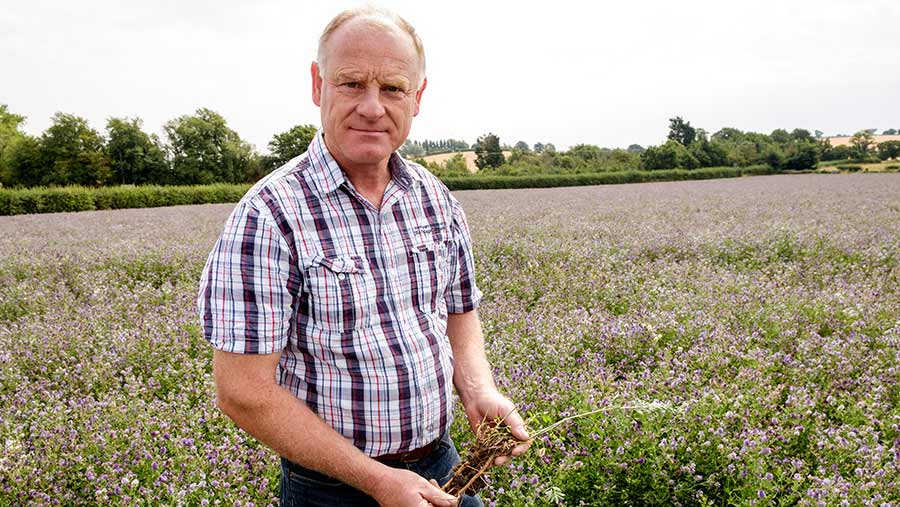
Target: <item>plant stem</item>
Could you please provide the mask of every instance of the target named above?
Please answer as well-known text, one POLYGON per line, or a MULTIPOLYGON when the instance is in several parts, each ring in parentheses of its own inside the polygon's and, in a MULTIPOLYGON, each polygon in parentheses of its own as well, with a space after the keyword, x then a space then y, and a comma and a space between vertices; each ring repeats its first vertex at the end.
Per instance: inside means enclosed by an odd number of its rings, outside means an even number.
POLYGON ((536 431, 531 434, 531 439, 536 438, 554 429, 567 422, 592 415, 613 410, 631 410, 644 409, 649 408, 645 405, 624 405, 620 406, 615 406, 605 407, 579 414, 574 415, 564 418, 536 431))

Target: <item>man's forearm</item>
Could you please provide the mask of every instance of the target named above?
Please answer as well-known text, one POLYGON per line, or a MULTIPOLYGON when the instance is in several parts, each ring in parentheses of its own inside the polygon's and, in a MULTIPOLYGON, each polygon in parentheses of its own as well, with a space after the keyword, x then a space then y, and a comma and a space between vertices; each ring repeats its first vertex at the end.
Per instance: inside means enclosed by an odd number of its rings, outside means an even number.
POLYGON ((289 392, 273 382, 258 383, 254 390, 228 391, 219 388, 219 408, 240 427, 290 461, 330 476, 374 496, 377 488, 383 484, 382 478, 388 471, 388 467, 366 456, 341 435, 327 425, 313 412, 289 392))
POLYGON ((477 310, 461 314, 448 314, 447 334, 454 354, 454 384, 463 404, 466 405, 469 399, 487 390, 496 390, 491 368, 485 354, 483 333, 477 310))

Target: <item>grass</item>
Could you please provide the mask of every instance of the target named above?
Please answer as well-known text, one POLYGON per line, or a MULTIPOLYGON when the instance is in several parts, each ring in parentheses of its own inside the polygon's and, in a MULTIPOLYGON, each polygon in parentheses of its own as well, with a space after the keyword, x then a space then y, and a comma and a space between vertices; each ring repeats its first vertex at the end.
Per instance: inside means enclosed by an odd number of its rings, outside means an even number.
POLYGON ((818 171, 827 173, 846 172, 897 172, 900 168, 900 160, 890 160, 877 163, 860 163, 845 161, 834 161, 820 162, 818 171), (838 166, 850 166, 860 168, 853 171, 847 171, 843 170, 838 166))

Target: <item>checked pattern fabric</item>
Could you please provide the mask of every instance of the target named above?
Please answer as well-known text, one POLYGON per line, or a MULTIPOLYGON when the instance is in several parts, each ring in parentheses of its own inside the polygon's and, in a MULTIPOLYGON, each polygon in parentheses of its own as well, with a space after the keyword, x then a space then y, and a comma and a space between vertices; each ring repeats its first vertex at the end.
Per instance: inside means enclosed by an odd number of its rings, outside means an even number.
POLYGON ((392 176, 379 210, 358 194, 328 151, 320 131, 306 152, 259 181, 237 205, 209 256, 201 278, 198 309, 205 338, 218 350, 247 354, 281 354, 276 379, 334 429, 371 457, 418 448, 440 437, 448 426, 452 408, 452 353, 446 333, 446 314, 473 311, 482 296, 475 283, 471 240, 463 210, 443 184, 421 167, 392 154, 389 164, 392 176))

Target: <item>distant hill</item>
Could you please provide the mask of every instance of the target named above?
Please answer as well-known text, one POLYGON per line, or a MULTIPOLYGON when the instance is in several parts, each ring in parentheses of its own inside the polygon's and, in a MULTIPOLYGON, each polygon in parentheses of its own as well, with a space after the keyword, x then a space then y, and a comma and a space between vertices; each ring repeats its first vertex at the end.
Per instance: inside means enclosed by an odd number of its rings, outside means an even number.
MULTIPOLYGON (((466 162, 467 167, 472 173, 477 172, 478 169, 475 163, 476 155, 474 151, 465 151, 463 152, 455 152, 431 155, 426 156, 422 158, 431 163, 443 163, 458 153, 462 153, 466 162)), ((509 157, 512 153, 509 151, 503 151, 504 157, 509 157)))
MULTIPOLYGON (((837 136, 835 137, 829 137, 828 139, 833 147, 837 147, 835 146, 850 145, 853 136, 837 136)), ((891 141, 900 141, 900 135, 873 135, 874 142, 877 144, 882 142, 891 141)))

